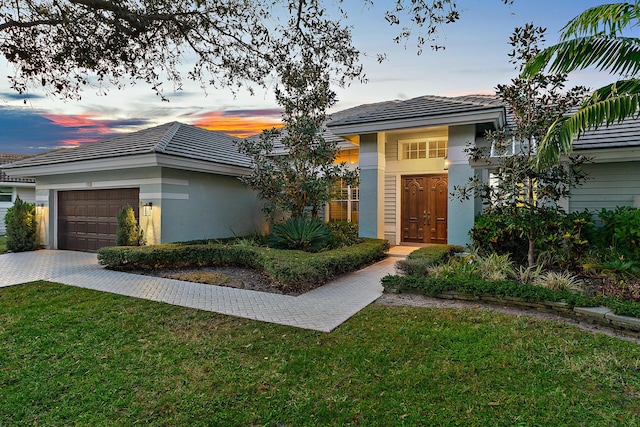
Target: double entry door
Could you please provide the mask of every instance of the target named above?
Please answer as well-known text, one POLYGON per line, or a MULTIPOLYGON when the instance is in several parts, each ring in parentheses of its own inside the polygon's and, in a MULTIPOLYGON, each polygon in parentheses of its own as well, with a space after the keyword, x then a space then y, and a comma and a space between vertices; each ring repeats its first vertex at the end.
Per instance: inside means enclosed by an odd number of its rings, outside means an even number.
POLYGON ((401 205, 402 215, 402 241, 420 243, 447 243, 447 222, 448 188, 447 175, 413 175, 401 177, 402 187, 401 205))

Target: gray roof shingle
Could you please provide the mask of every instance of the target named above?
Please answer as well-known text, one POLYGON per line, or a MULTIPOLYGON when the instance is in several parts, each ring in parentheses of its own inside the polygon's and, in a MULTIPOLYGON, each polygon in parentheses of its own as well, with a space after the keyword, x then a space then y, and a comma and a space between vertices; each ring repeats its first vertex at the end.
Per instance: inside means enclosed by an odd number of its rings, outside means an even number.
POLYGON ((100 142, 85 144, 74 148, 57 150, 52 151, 14 163, 7 168, 36 166, 121 157, 135 155, 155 153, 205 161, 215 163, 243 167, 250 167, 250 162, 247 157, 239 153, 235 145, 239 139, 222 133, 203 129, 177 122, 172 122, 135 132, 120 135, 100 142))
MULTIPOLYGON (((7 164, 22 160, 31 156, 23 154, 4 153, 0 153, 0 169, 6 164, 7 164)), ((7 183, 35 183, 35 178, 24 178, 12 177, 4 173, 4 171, 0 170, 0 182, 7 183)))
POLYGON ((332 119, 328 124, 329 127, 358 124, 437 116, 444 116, 450 114, 465 113, 503 107, 502 103, 493 95, 474 95, 453 97, 431 96, 427 95, 406 100, 398 100, 364 105, 333 114, 332 119))

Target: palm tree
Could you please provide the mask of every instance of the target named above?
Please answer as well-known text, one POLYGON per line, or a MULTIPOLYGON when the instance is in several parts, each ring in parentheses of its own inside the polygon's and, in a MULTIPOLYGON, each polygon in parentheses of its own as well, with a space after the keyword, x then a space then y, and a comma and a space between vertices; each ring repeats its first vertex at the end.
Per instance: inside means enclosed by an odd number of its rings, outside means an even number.
POLYGON ((638 107, 640 96, 640 38, 625 36, 625 30, 640 24, 640 0, 635 1, 600 5, 590 8, 571 20, 562 30, 559 43, 543 50, 529 62, 523 71, 523 77, 532 76, 546 68, 551 72, 566 73, 592 66, 599 70, 619 75, 622 79, 594 91, 592 95, 584 100, 579 110, 571 116, 562 117, 555 122, 539 145, 536 160, 538 168, 544 168, 558 162, 561 155, 571 152, 573 140, 589 130, 596 129, 600 126, 620 122, 626 118, 639 116, 638 107))

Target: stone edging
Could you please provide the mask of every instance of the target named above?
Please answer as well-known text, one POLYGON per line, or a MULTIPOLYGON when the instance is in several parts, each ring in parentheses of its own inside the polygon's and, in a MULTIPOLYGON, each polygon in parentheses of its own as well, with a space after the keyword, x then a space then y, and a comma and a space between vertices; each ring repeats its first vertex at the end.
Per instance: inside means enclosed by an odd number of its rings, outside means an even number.
POLYGON ((528 302, 519 298, 506 296, 502 298, 488 295, 479 296, 471 294, 467 294, 453 291, 449 291, 436 295, 436 298, 453 300, 472 301, 480 301, 491 304, 497 304, 534 309, 576 319, 606 326, 611 328, 628 332, 633 335, 640 336, 640 319, 632 317, 622 316, 614 314, 611 310, 605 307, 580 307, 570 308, 566 303, 546 301, 542 302, 528 302))

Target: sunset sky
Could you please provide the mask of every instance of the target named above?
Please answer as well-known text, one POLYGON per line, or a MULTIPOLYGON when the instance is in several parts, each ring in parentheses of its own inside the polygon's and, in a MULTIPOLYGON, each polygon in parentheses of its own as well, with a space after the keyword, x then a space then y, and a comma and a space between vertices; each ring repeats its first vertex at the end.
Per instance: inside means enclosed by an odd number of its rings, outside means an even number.
MULTIPOLYGON (((356 47, 369 54, 364 60, 367 84, 354 82, 347 88, 336 88, 339 99, 336 111, 367 103, 429 95, 454 95, 474 93, 493 93, 496 84, 507 83, 516 75, 512 65, 508 63, 508 39, 514 28, 530 22, 548 28, 547 39, 549 44, 557 42, 559 29, 570 19, 589 7, 606 2, 586 0, 515 0, 514 5, 507 6, 500 0, 458 0, 462 12, 460 21, 442 28, 439 41, 447 48, 436 52, 426 49, 420 57, 411 43, 406 46, 393 44, 392 38, 397 32, 385 22, 383 8, 367 9, 358 2, 349 2, 356 47), (379 52, 386 52, 389 60, 378 65, 375 55, 379 52)), ((0 78, 0 152, 23 153, 37 153, 56 148, 98 141, 122 132, 133 131, 175 120, 240 137, 251 135, 278 124, 280 120, 280 110, 275 102, 272 89, 257 89, 254 96, 241 92, 234 96, 230 91, 208 88, 206 95, 198 85, 185 82, 184 90, 164 92, 170 102, 161 101, 144 82, 122 90, 112 89, 104 96, 85 90, 82 101, 62 101, 34 91, 25 97, 11 91, 5 78, 0 78)), ((570 84, 581 84, 594 88, 604 85, 611 78, 590 69, 572 74, 570 84)), ((0 77, 13 74, 13 68, 0 58, 0 77)))

